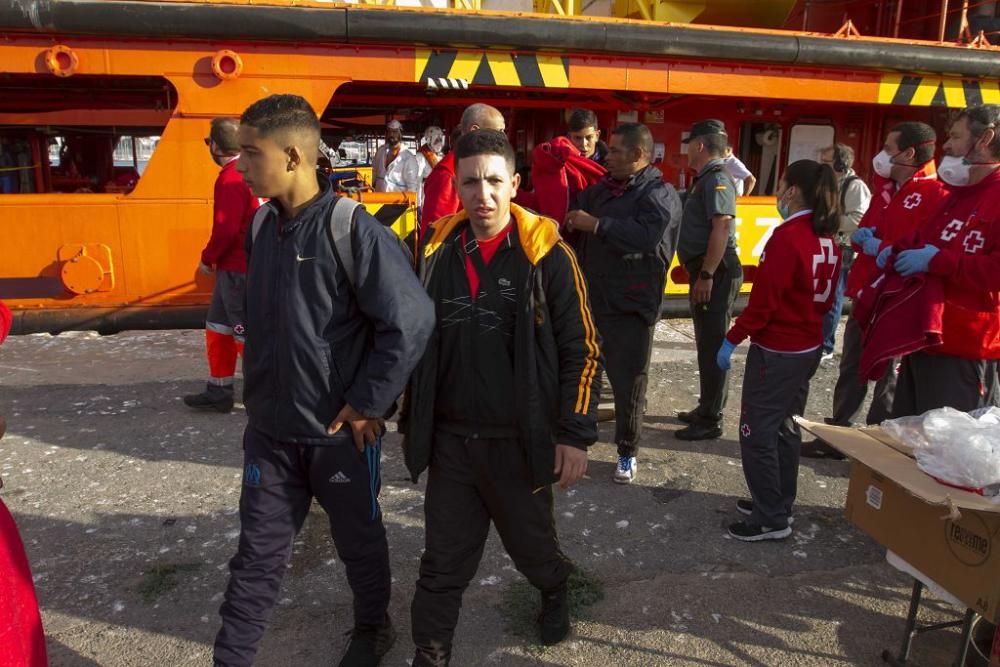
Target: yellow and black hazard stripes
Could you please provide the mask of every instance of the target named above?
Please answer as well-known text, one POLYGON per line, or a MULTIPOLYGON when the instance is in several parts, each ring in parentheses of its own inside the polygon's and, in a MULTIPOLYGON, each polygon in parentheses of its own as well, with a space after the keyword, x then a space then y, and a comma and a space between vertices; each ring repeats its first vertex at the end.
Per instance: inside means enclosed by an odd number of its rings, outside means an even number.
POLYGON ((565 56, 498 52, 434 50, 417 49, 414 81, 423 82, 429 79, 459 79, 468 81, 470 85, 545 88, 569 88, 569 59, 565 56))
POLYGON ((891 74, 883 76, 879 84, 879 104, 918 106, 933 106, 953 108, 963 108, 984 103, 995 104, 1000 103, 1000 80, 964 79, 891 74))
POLYGON ((587 352, 578 386, 578 394, 574 412, 583 415, 587 415, 591 401, 592 387, 597 371, 600 353, 597 341, 597 330, 590 309, 586 283, 575 254, 564 241, 560 241, 556 244, 567 256, 572 267, 574 284, 578 299, 585 336, 585 344, 587 352))
POLYGON ((400 238, 404 239, 417 228, 416 206, 412 204, 406 203, 387 203, 363 202, 365 210, 374 217, 383 225, 392 229, 400 238))

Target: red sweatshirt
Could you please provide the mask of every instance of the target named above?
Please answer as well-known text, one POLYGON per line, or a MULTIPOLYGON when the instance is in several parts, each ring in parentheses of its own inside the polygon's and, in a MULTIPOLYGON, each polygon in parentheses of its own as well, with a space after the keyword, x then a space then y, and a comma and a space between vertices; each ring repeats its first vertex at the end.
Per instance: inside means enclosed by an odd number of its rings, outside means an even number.
MULTIPOLYGON (((882 187, 876 188, 868 209, 859 224, 860 228, 871 228, 876 238, 882 241, 882 248, 893 245, 898 239, 911 238, 915 231, 923 227, 939 205, 946 191, 944 184, 937 178, 935 164, 931 160, 919 170, 898 189, 894 181, 886 179, 882 187)), ((858 254, 849 274, 846 295, 856 299, 859 290, 871 283, 880 272, 875 263, 876 258, 864 254, 862 248, 855 244, 854 249, 858 254)))
POLYGON ((244 236, 260 203, 259 199, 254 196, 240 174, 236 170, 236 160, 233 160, 223 167, 215 183, 213 221, 211 236, 201 256, 202 263, 221 270, 245 273, 247 269, 247 263, 244 247, 244 236))
POLYGON ((446 216, 453 215, 461 210, 462 206, 453 183, 456 167, 455 163, 454 150, 452 150, 438 162, 424 182, 423 199, 420 224, 420 237, 424 238, 428 227, 438 220, 446 216))
POLYGON ((773 232, 762 254, 747 306, 728 332, 727 339, 736 346, 748 337, 755 343, 769 350, 781 352, 803 352, 819 347, 823 341, 822 320, 833 302, 835 278, 840 271, 840 251, 830 236, 818 237, 813 229, 811 211, 805 210, 791 216, 773 232))
POLYGON ((12 313, 4 303, 0 300, 0 344, 4 341, 8 334, 12 326, 12 313))
POLYGON ((975 185, 949 188, 942 203, 927 224, 917 232, 915 247, 930 244, 940 249, 929 264, 929 273, 940 276, 944 282, 943 344, 928 352, 970 359, 1000 359, 1000 169, 975 185))

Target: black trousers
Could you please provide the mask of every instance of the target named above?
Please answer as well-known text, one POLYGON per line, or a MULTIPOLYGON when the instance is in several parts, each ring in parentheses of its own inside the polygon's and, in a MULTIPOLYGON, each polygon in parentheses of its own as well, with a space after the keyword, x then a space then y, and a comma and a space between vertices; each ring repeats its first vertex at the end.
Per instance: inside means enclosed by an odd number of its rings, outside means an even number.
MULTIPOLYGON (((850 316, 845 327, 843 342, 843 350, 839 366, 839 376, 834 390, 832 419, 834 424, 844 426, 851 426, 857 419, 868 392, 868 381, 858 377, 862 352, 862 332, 856 318, 850 316)), ((878 424, 891 417, 896 383, 896 360, 893 360, 875 385, 873 399, 866 417, 866 424, 878 424)))
POLYGON ((602 351, 605 371, 614 396, 616 425, 615 436, 619 456, 635 456, 638 449, 645 409, 649 367, 656 324, 651 325, 646 319, 634 314, 595 314, 595 322, 602 339, 602 351))
MULTIPOLYGON (((710 301, 706 304, 691 304, 699 372, 700 396, 696 412, 702 422, 719 423, 728 398, 728 372, 718 368, 716 357, 731 323, 733 308, 743 282, 743 273, 739 258, 733 253, 727 252, 715 273, 710 301)), ((702 260, 698 259, 686 265, 692 288, 698 277, 702 260)))
POLYGON ((229 563, 230 578, 221 609, 222 625, 215 641, 214 663, 225 667, 251 665, 275 603, 291 552, 292 544, 307 515, 314 496, 329 516, 331 534, 354 596, 355 625, 380 625, 384 622, 392 588, 386 535, 377 498, 380 487, 380 443, 369 447, 364 454, 358 452, 349 438, 342 444, 322 446, 291 445, 275 441, 248 426, 244 436, 244 476, 240 502, 241 527, 238 550, 229 563))
POLYGON ((803 413, 807 401, 810 381, 818 366, 821 354, 819 349, 805 353, 791 354, 768 351, 754 344, 748 350, 743 387, 740 426, 740 438, 742 465, 754 506, 751 523, 778 529, 786 528, 797 493, 797 479, 802 434, 792 417, 803 413))
POLYGON ((491 520, 514 564, 533 586, 543 591, 554 590, 565 584, 572 567, 560 549, 556 534, 551 486, 533 490, 526 460, 517 441, 505 439, 475 439, 439 432, 435 436, 425 499, 425 547, 411 610, 412 633, 418 656, 413 665, 447 665, 464 591, 475 574, 482 556, 491 520))
POLYGON ((945 407, 950 407, 965 412, 988 406, 1000 406, 1000 388, 998 384, 998 360, 972 360, 955 357, 917 352, 903 358, 897 383, 893 408, 893 417, 920 415, 930 410, 945 407))

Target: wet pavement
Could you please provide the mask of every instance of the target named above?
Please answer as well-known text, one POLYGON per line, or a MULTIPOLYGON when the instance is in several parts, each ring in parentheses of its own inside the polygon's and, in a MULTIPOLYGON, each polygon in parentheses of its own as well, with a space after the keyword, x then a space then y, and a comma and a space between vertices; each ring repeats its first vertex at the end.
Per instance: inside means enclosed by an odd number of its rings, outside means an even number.
MULTIPOLYGON (((564 551, 586 572, 589 584, 604 597, 584 610, 569 641, 545 650, 525 635, 530 594, 494 534, 465 598, 453 665, 781 665, 879 665, 881 649, 899 645, 911 582, 885 563, 885 551, 847 522, 842 514, 850 467, 845 462, 803 459, 793 537, 782 543, 744 544, 726 537, 725 526, 738 518, 733 502, 746 494, 735 433, 745 345, 736 352, 724 438, 688 444, 674 438, 676 411, 693 407, 698 392, 691 321, 671 320, 658 324, 638 479, 628 487, 611 483, 615 457, 610 424, 602 424, 602 442, 592 447, 588 478, 568 492, 556 491, 558 528, 564 551)), ((53 665, 209 665, 218 610, 239 530, 237 511, 241 472, 242 405, 228 415, 190 413, 178 397, 200 389, 204 372, 202 331, 129 332, 104 338, 92 333, 12 337, 0 351, 0 413, 8 417, 8 436, 0 442, 0 471, 6 484, 0 495, 17 519, 34 571, 53 665)), ((321 511, 316 505, 294 547, 295 552, 257 665, 335 665, 346 643, 351 616, 350 596, 321 511)), ((394 432, 385 443, 382 498, 395 582, 391 613, 401 637, 382 664, 404 666, 412 656, 408 612, 423 541, 423 485, 409 482, 394 432)), ((958 632, 920 638, 913 655, 915 665, 950 664, 958 632)), ((816 375, 806 417, 821 420, 829 408, 837 367, 828 361, 816 375)), ((924 612, 926 620, 951 619, 958 611, 932 599, 924 612)))

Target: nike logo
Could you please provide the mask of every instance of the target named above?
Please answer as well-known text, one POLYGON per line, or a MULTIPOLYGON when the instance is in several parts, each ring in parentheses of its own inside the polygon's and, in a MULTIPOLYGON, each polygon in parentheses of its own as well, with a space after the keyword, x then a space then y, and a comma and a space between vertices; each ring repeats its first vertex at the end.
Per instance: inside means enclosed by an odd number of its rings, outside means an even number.
POLYGON ((295 259, 299 262, 302 262, 316 259, 316 257, 315 256, 311 257, 301 257, 303 256, 297 254, 295 259))

